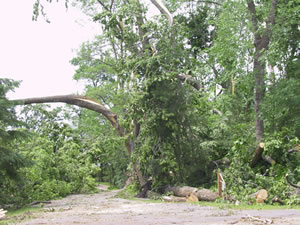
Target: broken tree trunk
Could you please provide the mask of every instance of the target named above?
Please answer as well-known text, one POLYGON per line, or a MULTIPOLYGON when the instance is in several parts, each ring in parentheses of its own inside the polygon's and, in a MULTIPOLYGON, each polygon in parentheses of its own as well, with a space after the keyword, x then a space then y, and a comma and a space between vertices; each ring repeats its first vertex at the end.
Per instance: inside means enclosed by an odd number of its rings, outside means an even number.
POLYGON ((276 161, 271 158, 272 157, 266 155, 264 156, 262 155, 264 150, 264 144, 262 141, 257 147, 255 154, 250 164, 251 168, 254 168, 261 159, 267 162, 271 165, 277 164, 276 163, 276 161))
POLYGON ((259 143, 259 145, 257 147, 254 158, 252 160, 250 165, 252 168, 255 167, 258 162, 261 158, 264 148, 264 143, 259 143))

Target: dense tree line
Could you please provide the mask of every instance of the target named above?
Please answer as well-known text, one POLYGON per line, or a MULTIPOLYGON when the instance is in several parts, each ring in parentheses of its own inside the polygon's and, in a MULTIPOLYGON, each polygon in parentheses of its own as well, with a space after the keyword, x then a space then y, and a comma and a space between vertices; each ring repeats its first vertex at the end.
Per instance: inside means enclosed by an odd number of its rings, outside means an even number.
MULTIPOLYGON (((14 103, 7 100, 4 94, 17 85, 14 81, 1 79, 1 147, 0 170, 3 177, 0 181, 0 188, 8 191, 2 195, 0 204, 14 201, 8 196, 17 195, 23 201, 52 198, 75 192, 93 191, 96 184, 95 180, 108 181, 117 186, 123 186, 128 178, 136 178, 142 186, 148 177, 153 177, 153 190, 160 191, 168 184, 183 184, 216 188, 215 171, 222 168, 227 186, 226 191, 238 199, 247 200, 247 196, 260 188, 266 188, 272 196, 277 196, 291 203, 299 203, 299 198, 294 197, 284 175, 289 173, 293 183, 300 182, 300 154, 295 146, 300 142, 300 116, 299 7, 296 0, 284 1, 271 0, 261 1, 222 1, 175 1, 153 2, 160 13, 151 17, 145 4, 139 0, 127 1, 97 1, 79 0, 75 3, 98 24, 102 31, 93 41, 82 44, 77 55, 71 62, 77 69, 73 79, 85 81, 85 101, 92 101, 102 109, 95 112, 80 108, 69 108, 50 110, 40 106, 26 106, 18 118, 14 112, 14 103), (262 151, 257 152, 256 147, 261 142, 265 143, 262 151), (66 120, 71 121, 71 125, 67 124, 66 120)), ((35 4, 35 16, 40 12, 41 2, 35 4)), ((36 102, 31 99, 27 104, 36 102)), ((55 100, 65 102, 61 98, 55 100)))

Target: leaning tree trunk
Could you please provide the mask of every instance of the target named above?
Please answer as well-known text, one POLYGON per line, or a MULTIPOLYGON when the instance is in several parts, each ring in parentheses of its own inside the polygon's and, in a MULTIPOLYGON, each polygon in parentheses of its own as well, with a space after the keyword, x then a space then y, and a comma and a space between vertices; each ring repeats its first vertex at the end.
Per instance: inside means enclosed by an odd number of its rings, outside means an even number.
MULTIPOLYGON (((16 103, 14 104, 25 105, 37 103, 65 103, 78 106, 84 108, 100 113, 108 119, 117 132, 119 136, 124 137, 126 133, 125 129, 120 126, 117 115, 103 105, 97 101, 91 98, 85 96, 73 95, 57 95, 59 96, 54 96, 42 97, 22 99, 12 101, 16 103)), ((133 167, 135 174, 138 178, 141 185, 145 185, 145 181, 139 168, 138 163, 134 163, 133 167)), ((131 156, 132 150, 132 141, 129 137, 125 142, 125 145, 128 152, 129 156, 131 156)))
POLYGON ((257 143, 263 141, 264 131, 264 121, 262 117, 261 105, 265 94, 265 74, 266 62, 263 58, 263 51, 267 51, 268 49, 272 32, 271 26, 275 24, 275 19, 278 0, 272 0, 272 5, 267 20, 265 21, 266 27, 265 32, 261 33, 258 22, 258 17, 255 5, 253 0, 247 0, 247 5, 251 16, 252 24, 252 30, 254 34, 254 45, 255 47, 253 71, 255 79, 255 102, 256 124, 256 139, 257 143))

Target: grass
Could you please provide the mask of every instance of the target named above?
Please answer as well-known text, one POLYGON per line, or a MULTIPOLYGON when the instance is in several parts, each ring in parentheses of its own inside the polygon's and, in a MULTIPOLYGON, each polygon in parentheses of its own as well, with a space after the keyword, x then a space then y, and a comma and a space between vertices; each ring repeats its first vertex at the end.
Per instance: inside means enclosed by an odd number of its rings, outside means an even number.
POLYGON ((25 208, 17 209, 8 209, 5 218, 0 219, 0 225, 14 224, 18 222, 33 218, 42 210, 41 208, 33 207, 23 207, 25 208))
POLYGON ((99 184, 103 185, 108 186, 108 190, 116 190, 121 188, 114 186, 113 186, 108 182, 99 182, 99 184))
POLYGON ((229 203, 208 202, 207 202, 201 201, 197 203, 194 203, 203 206, 207 206, 216 207, 220 209, 224 209, 243 210, 266 210, 285 209, 300 209, 300 206, 294 205, 278 205, 260 204, 256 204, 251 205, 244 203, 240 203, 240 205, 237 205, 229 203))
MULTIPOLYGON (((265 210, 286 209, 300 209, 300 205, 272 205, 261 203, 255 203, 252 205, 247 204, 242 202, 238 205, 232 204, 234 203, 220 202, 214 202, 201 201, 194 203, 190 203, 192 204, 196 204, 201 206, 205 206, 214 207, 221 209, 244 210, 265 210)), ((128 188, 121 191, 116 195, 117 197, 126 199, 130 200, 147 202, 152 203, 159 203, 163 202, 162 200, 152 199, 140 199, 135 197, 138 192, 135 186, 132 186, 128 188)))

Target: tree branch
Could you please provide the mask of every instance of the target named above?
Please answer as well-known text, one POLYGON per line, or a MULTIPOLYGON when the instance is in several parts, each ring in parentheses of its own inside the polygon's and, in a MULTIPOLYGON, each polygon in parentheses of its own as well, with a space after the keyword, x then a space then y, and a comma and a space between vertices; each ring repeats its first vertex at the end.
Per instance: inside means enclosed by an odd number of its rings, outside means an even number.
POLYGON ((193 78, 192 76, 184 74, 180 74, 177 76, 180 81, 183 82, 187 81, 187 83, 188 83, 196 89, 199 90, 203 89, 203 88, 200 83, 200 82, 193 78))
POLYGON ((272 5, 269 15, 268 20, 266 22, 268 29, 269 27, 269 25, 274 25, 275 23, 276 10, 277 8, 278 0, 274 0, 272 1, 272 5))
POLYGON ((114 0, 111 0, 110 9, 111 12, 114 2, 114 0))
POLYGON ((59 103, 59 102, 68 104, 75 105, 97 112, 105 116, 116 130, 120 136, 124 136, 124 130, 120 125, 117 119, 117 115, 97 101, 93 99, 89 98, 85 96, 73 95, 57 95, 59 96, 54 96, 42 97, 32 98, 13 100, 13 101, 16 105, 20 105, 25 104, 23 105, 38 103, 59 103))
POLYGON ((104 3, 99 0, 96 1, 106 10, 108 11, 112 11, 108 8, 107 7, 104 3))
POLYGON ((248 9, 251 15, 251 18, 254 30, 256 31, 258 30, 258 26, 257 17, 255 5, 253 1, 254 0, 247 0, 247 3, 248 9))
POLYGON ((300 186, 292 183, 289 179, 288 176, 290 175, 286 174, 286 179, 288 183, 292 186, 296 188, 299 188, 300 190, 300 186))
POLYGON ((261 36, 258 31, 258 23, 256 11, 255 5, 253 1, 254 0, 247 0, 247 3, 248 9, 251 15, 252 24, 254 32, 255 38, 255 40, 260 40, 261 38, 261 36))
POLYGON ((151 0, 152 3, 157 7, 160 12, 168 17, 169 25, 171 28, 173 24, 173 17, 169 11, 160 0, 151 0))
POLYGON ((218 2, 212 1, 196 1, 198 2, 207 3, 219 5, 221 6, 222 4, 218 2))

